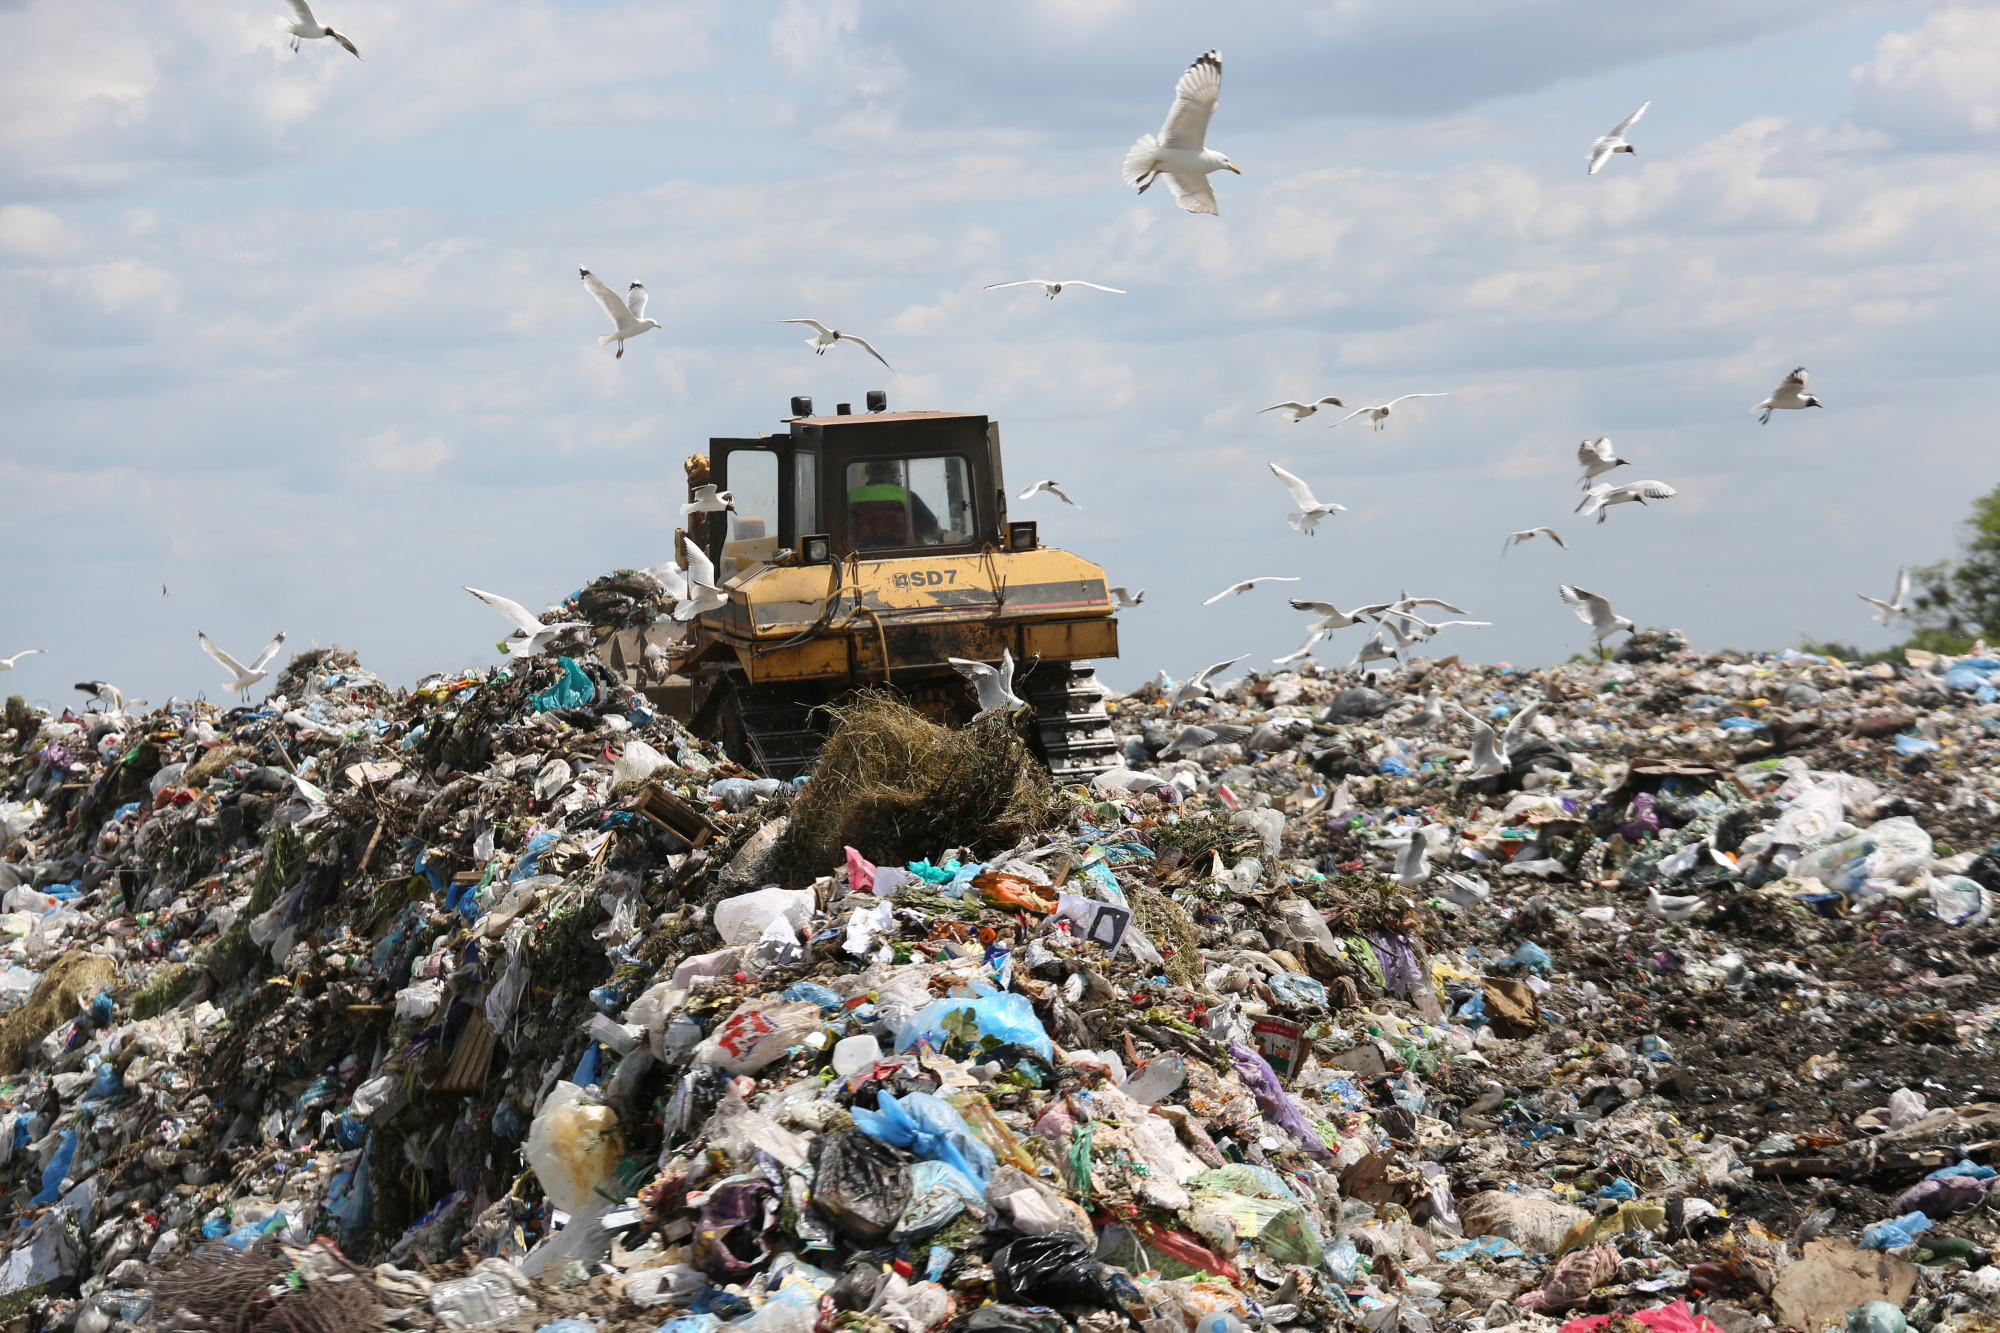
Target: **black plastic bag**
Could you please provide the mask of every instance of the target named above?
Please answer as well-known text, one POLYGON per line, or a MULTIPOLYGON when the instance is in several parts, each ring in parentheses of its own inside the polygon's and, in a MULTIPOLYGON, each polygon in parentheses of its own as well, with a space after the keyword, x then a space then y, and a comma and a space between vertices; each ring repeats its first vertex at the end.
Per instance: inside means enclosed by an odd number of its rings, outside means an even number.
POLYGON ((1116 1292, 1090 1248, 1072 1232, 1056 1232, 1048 1235, 1018 1238, 994 1253, 991 1263, 1001 1301, 1010 1303, 1062 1307, 1120 1308, 1116 1292))
POLYGON ((838 1278, 829 1293, 834 1309, 841 1311, 864 1311, 872 1305, 878 1292, 887 1280, 887 1273, 880 1263, 857 1259, 838 1278))
POLYGON ((1047 1311, 1031 1312, 1003 1304, 988 1304, 960 1315, 944 1326, 942 1333, 1063 1333, 1069 1325, 1059 1316, 1047 1311))
POLYGON ((912 1192, 911 1176, 903 1154, 857 1129, 818 1137, 811 1146, 810 1156, 815 1172, 811 1201, 840 1235, 865 1246, 883 1242, 906 1209, 912 1192))

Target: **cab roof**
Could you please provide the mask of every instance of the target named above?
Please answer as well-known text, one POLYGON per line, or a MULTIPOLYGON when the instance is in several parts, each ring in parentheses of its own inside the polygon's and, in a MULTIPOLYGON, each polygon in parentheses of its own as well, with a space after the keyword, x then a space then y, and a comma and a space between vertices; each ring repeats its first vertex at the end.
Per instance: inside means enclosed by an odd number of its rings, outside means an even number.
POLYGON ((904 411, 822 416, 780 418, 786 423, 796 425, 817 425, 823 427, 840 425, 894 423, 951 419, 981 419, 985 414, 941 411, 904 411))

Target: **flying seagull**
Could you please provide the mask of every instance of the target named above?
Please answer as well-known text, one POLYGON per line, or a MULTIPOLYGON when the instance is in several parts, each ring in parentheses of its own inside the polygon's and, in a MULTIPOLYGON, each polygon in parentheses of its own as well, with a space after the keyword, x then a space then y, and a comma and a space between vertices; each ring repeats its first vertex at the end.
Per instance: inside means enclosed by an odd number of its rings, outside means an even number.
POLYGON ((1907 569, 1901 569, 1899 573, 1895 592, 1892 600, 1886 602, 1863 593, 1857 593, 1858 597, 1879 609, 1880 613, 1872 618, 1885 624, 1906 613, 1905 601, 1910 589, 1911 579, 1907 569))
POLYGON ((1384 621, 1379 623, 1376 629, 1349 664, 1350 669, 1369 661, 1384 660, 1401 661, 1396 654, 1418 641, 1414 638, 1408 637, 1393 623, 1384 621))
POLYGON ((1478 778, 1497 775, 1508 770, 1512 766, 1499 736, 1489 724, 1453 701, 1448 706, 1460 714, 1472 727, 1471 755, 1467 763, 1459 771, 1464 777, 1478 778))
POLYGON ((806 318, 792 318, 776 322, 808 325, 816 331, 816 336, 805 340, 814 350, 816 355, 822 355, 838 341, 844 340, 853 342, 867 351, 893 373, 893 368, 870 343, 858 336, 831 329, 814 319, 806 318))
POLYGON ((683 517, 699 512, 703 513, 734 512, 734 498, 732 492, 719 492, 713 484, 707 484, 695 488, 693 499, 681 507, 680 511, 683 517))
POLYGON ((1294 512, 1288 515, 1288 522, 1291 527, 1310 536, 1315 534, 1315 528, 1320 519, 1346 510, 1342 505, 1318 502, 1304 481, 1273 463, 1266 463, 1270 470, 1284 485, 1302 512, 1294 512))
POLYGON ((1562 599, 1592 631, 1591 642, 1597 643, 1620 631, 1633 631, 1636 625, 1629 619, 1615 614, 1606 598, 1570 585, 1559 585, 1559 593, 1562 599))
POLYGON ((1273 660, 1276 665, 1286 665, 1309 657, 1314 646, 1327 635, 1328 630, 1317 625, 1310 628, 1309 636, 1302 646, 1294 652, 1273 660))
POLYGON ((1602 483, 1590 488, 1575 512, 1587 516, 1595 514, 1599 523, 1605 522, 1608 512, 1608 506, 1630 502, 1644 503, 1649 499, 1673 498, 1677 493, 1671 486, 1656 480, 1643 480, 1614 487, 1608 483, 1602 483))
POLYGON ((1336 396, 1328 395, 1308 403, 1288 400, 1264 409, 1260 409, 1260 413, 1288 408, 1292 422, 1299 422, 1316 413, 1322 405, 1345 406, 1344 402, 1336 396))
POLYGON ((1400 396, 1382 405, 1359 408, 1331 425, 1335 427, 1359 416, 1368 415, 1375 430, 1383 429, 1385 420, 1390 416, 1394 405, 1408 399, 1422 397, 1449 396, 1449 393, 1413 393, 1400 396))
POLYGON ((44 654, 47 650, 24 650, 9 658, 0 658, 0 671, 12 670, 22 658, 29 655, 44 654))
POLYGON ((125 699, 121 691, 116 686, 103 681, 77 682, 74 688, 93 696, 105 712, 123 712, 125 707, 125 699))
POLYGON ((1470 909, 1490 898, 1491 888, 1484 879, 1476 876, 1465 876, 1446 871, 1438 871, 1438 877, 1443 883, 1435 888, 1436 894, 1463 909, 1470 909))
POLYGON ((241 693, 247 696, 248 691, 268 675, 264 669, 281 649, 286 639, 286 633, 280 632, 247 668, 218 647, 202 632, 198 632, 198 643, 207 653, 233 675, 230 683, 225 687, 228 691, 241 693))
POLYGON ((1024 501, 1041 492, 1049 493, 1072 507, 1081 508, 1060 487, 1056 481, 1044 479, 1036 482, 1018 495, 1017 501, 1024 501))
POLYGON ((1240 742, 1251 733, 1250 727, 1238 724, 1213 723, 1209 724, 1184 726, 1161 752, 1160 758, 1171 759, 1211 744, 1240 742))
POLYGON ((1219 672, 1245 659, 1249 654, 1244 654, 1234 658, 1212 664, 1176 686, 1169 696, 1167 702, 1170 707, 1175 707, 1188 700, 1201 695, 1212 695, 1211 679, 1219 672))
POLYGON ((353 42, 330 27, 322 24, 315 18, 306 0, 286 0, 294 18, 273 20, 277 28, 292 38, 291 47, 297 53, 302 39, 330 38, 359 59, 359 53, 353 42))
POLYGON ((1428 730, 1444 721, 1443 704, 1443 696, 1440 690, 1433 688, 1426 694, 1424 708, 1409 718, 1405 724, 1408 728, 1428 730))
POLYGON ((947 658, 948 663, 970 682, 976 691, 981 714, 1021 707, 1024 703, 1012 690, 1015 664, 1010 649, 1004 649, 999 668, 976 661, 952 657, 947 658))
POLYGON ((1128 152, 1123 163, 1123 182, 1143 193, 1163 174, 1181 209, 1196 213, 1219 214, 1209 174, 1223 169, 1241 175, 1225 154, 1204 147, 1206 131, 1218 101, 1223 66, 1217 50, 1204 53, 1184 72, 1177 84, 1176 95, 1159 136, 1143 135, 1128 152))
POLYGON ((1773 410, 1797 410, 1809 407, 1824 407, 1817 398, 1807 393, 1808 370, 1801 366, 1794 369, 1768 398, 1751 409, 1752 413, 1761 413, 1760 424, 1768 424, 1773 410))
POLYGON ((1294 609, 1321 617, 1312 627, 1328 630, 1346 628, 1388 610, 1392 604, 1386 603, 1360 607, 1350 613, 1342 613, 1333 603, 1290 598, 1290 604, 1294 609))
POLYGON ((1399 600, 1389 605, 1386 609, 1391 612, 1400 614, 1421 606, 1431 606, 1459 615, 1469 614, 1465 609, 1439 599, 1424 597, 1413 597, 1403 594, 1399 600))
POLYGON ((514 632, 503 642, 502 652, 513 657, 527 657, 539 655, 558 637, 569 630, 588 628, 587 622, 565 621, 546 625, 521 605, 501 596, 466 586, 467 591, 493 608, 514 625, 514 632))
POLYGON ((1431 623, 1409 613, 1392 611, 1387 614, 1395 617, 1403 622, 1403 631, 1412 635, 1412 642, 1421 642, 1430 639, 1443 629, 1456 626, 1473 627, 1488 627, 1492 623, 1467 620, 1454 620, 1431 623))
POLYGON ((1124 609, 1138 606, 1142 603, 1147 589, 1141 588, 1135 593, 1131 593, 1123 586, 1108 588, 1108 594, 1119 608, 1124 609))
POLYGON ((645 287, 636 281, 630 284, 626 296, 620 297, 587 269, 580 268, 579 273, 587 290, 596 298, 614 323, 614 332, 600 336, 599 347, 615 342, 619 344, 615 359, 622 359, 625 349, 625 340, 649 330, 664 327, 657 320, 642 318, 648 299, 645 287))
POLYGON ((1614 153, 1636 153, 1635 147, 1625 141, 1624 135, 1643 115, 1650 105, 1649 100, 1629 117, 1620 123, 1607 134, 1596 138, 1589 148, 1587 174, 1595 176, 1614 153))
POLYGON ((1591 479, 1618 466, 1629 466, 1631 461, 1615 456, 1611 441, 1606 437, 1600 437, 1594 441, 1585 441, 1581 443, 1577 452, 1577 459, 1583 470, 1578 482, 1579 487, 1587 486, 1591 479))
POLYGON ((1080 280, 1051 280, 1036 278, 991 284, 983 289, 988 290, 1034 285, 1044 288, 1049 299, 1053 299, 1067 287, 1084 287, 1114 294, 1128 294, 1122 289, 1116 289, 1080 280))
POLYGON ((1231 594, 1241 594, 1250 591, 1259 583, 1269 581, 1284 581, 1291 582, 1300 581, 1300 576, 1260 576, 1233 584, 1203 602, 1204 606, 1212 604, 1231 594))
POLYGON ((717 584, 713 562, 699 544, 689 541, 684 546, 688 562, 683 593, 674 611, 676 621, 686 622, 703 613, 720 609, 727 604, 727 598, 717 584))
POLYGON ((1503 543, 1502 553, 1503 558, 1512 545, 1528 541, 1539 535, 1545 535, 1565 550, 1569 549, 1567 544, 1553 528, 1544 526, 1510 533, 1503 543))

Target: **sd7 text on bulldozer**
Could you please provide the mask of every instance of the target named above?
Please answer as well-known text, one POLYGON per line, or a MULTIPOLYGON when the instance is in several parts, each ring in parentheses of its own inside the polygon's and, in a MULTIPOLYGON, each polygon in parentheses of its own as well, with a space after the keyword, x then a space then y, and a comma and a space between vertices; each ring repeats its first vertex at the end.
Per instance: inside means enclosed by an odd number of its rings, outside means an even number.
POLYGON ((767 777, 790 778, 809 770, 829 727, 826 709, 866 687, 889 688, 934 721, 958 726, 977 713, 974 692, 947 658, 998 664, 1006 651, 1016 662, 1015 693, 1030 706, 1029 739, 1058 782, 1082 781, 1113 766, 1118 753, 1090 660, 1117 656, 1117 629, 1102 567, 1039 542, 1036 523, 1009 519, 998 426, 984 415, 941 411, 888 412, 884 392, 869 391, 864 414, 815 415, 809 398, 795 397, 782 435, 711 439, 709 454, 688 459, 689 490, 708 484, 733 498, 730 511, 693 512, 675 538, 682 568, 692 543, 712 562, 724 605, 695 617, 686 636, 668 650, 671 669, 687 681, 686 706, 692 728, 767 777))

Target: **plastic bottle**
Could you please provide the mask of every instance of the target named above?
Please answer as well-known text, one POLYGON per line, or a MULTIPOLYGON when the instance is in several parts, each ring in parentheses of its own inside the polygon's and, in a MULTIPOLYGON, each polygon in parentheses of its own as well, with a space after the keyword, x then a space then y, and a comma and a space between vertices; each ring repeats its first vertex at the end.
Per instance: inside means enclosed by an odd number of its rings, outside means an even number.
POLYGON ((845 1077, 873 1067, 880 1057, 881 1049, 878 1039, 871 1035, 864 1034, 846 1038, 835 1044, 832 1053, 832 1066, 837 1076, 845 1077))

